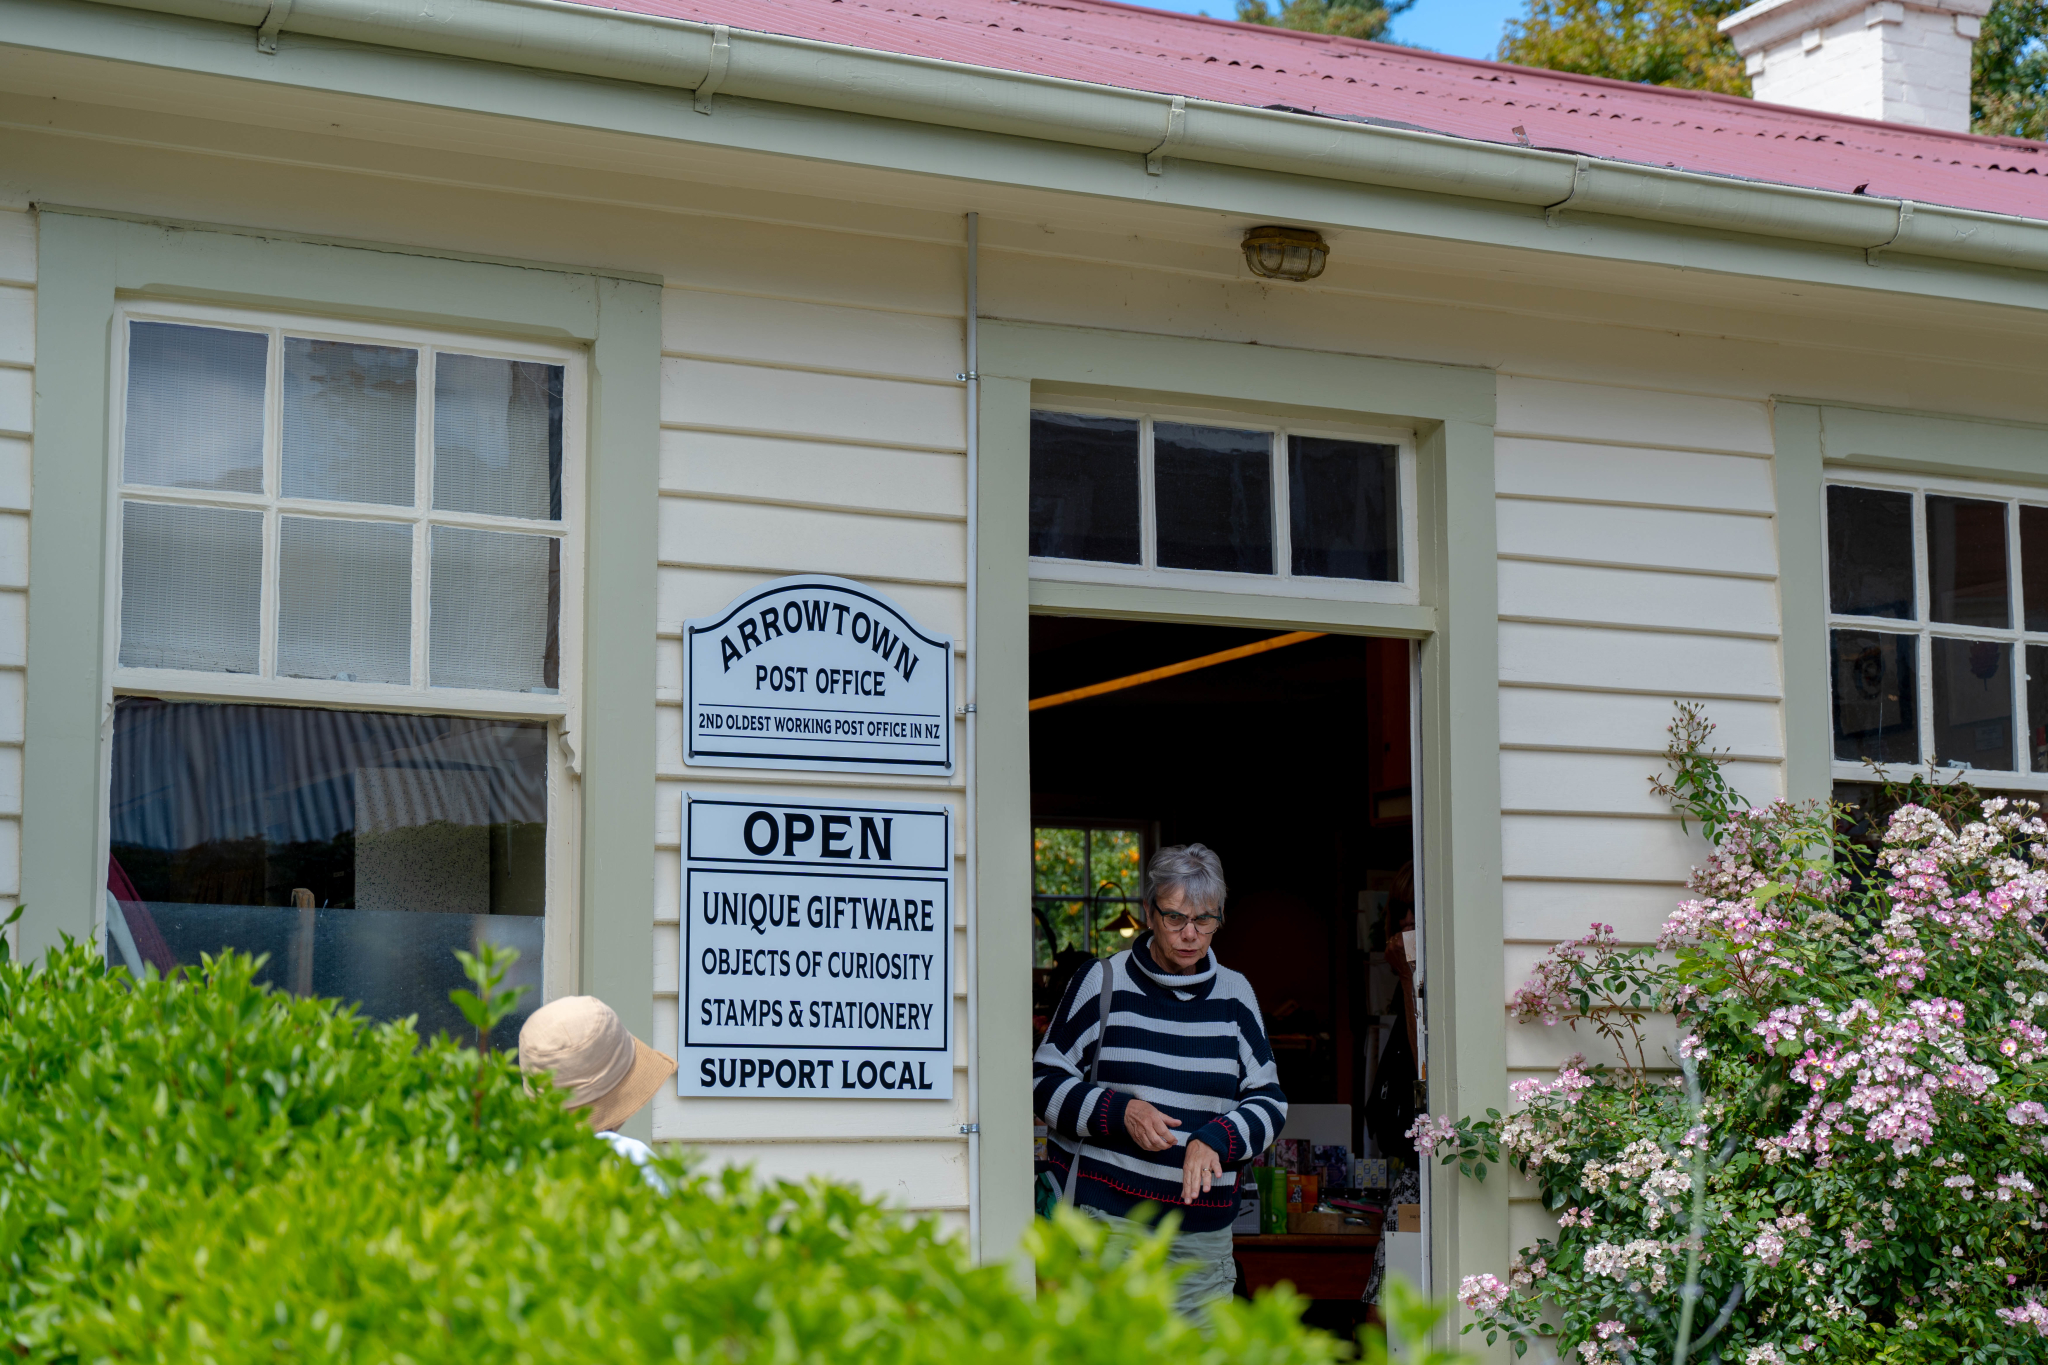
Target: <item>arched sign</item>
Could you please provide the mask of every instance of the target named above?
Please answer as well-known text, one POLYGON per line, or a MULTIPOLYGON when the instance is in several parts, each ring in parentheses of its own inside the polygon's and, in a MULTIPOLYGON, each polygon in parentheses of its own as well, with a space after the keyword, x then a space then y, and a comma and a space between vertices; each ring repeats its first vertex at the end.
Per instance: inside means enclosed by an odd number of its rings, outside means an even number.
POLYGON ((699 766, 953 774, 953 652, 951 639, 928 634, 889 598, 850 580, 808 574, 777 580, 736 600, 717 616, 685 622, 685 762, 699 766))

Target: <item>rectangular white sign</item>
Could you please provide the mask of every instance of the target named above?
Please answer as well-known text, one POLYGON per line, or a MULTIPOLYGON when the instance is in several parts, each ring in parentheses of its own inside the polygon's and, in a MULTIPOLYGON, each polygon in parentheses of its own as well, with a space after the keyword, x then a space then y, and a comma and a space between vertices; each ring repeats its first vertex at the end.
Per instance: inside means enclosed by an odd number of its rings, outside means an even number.
POLYGON ((941 806, 802 803, 767 797, 685 794, 683 816, 682 950, 678 1088, 685 1096, 951 1099, 953 1074, 952 959, 954 885, 950 807, 941 806))
POLYGON ((953 658, 952 640, 927 633, 890 599, 860 584, 827 576, 807 575, 776 580, 738 598, 719 615, 685 621, 685 763, 701 766, 953 774, 953 658))

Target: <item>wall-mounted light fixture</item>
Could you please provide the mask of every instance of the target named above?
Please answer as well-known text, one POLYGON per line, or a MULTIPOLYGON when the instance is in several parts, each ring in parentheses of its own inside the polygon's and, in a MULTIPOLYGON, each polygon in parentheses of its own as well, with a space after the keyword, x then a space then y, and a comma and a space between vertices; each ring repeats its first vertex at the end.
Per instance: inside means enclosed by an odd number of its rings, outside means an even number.
POLYGON ((1242 247, 1248 268, 1259 277, 1300 282, 1315 278, 1323 272, 1329 249, 1321 235, 1315 231, 1267 224, 1247 230, 1243 239, 1242 247))

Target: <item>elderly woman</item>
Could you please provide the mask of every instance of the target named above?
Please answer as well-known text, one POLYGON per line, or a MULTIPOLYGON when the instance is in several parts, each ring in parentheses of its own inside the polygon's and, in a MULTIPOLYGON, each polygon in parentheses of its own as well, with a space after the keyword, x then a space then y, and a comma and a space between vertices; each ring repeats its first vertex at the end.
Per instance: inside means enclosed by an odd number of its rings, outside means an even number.
POLYGON ((1034 1059, 1034 1101, 1052 1137, 1047 1149, 1058 1178, 1077 1206, 1126 1236, 1135 1230, 1129 1215, 1150 1202, 1181 1214, 1170 1259, 1190 1266, 1179 1287, 1179 1307, 1192 1316, 1233 1292, 1235 1277, 1231 1235, 1241 1169, 1279 1135, 1288 1109, 1254 994, 1244 976, 1218 964, 1210 945, 1223 920, 1227 890, 1218 856, 1200 843, 1161 849, 1147 867, 1144 896, 1148 929, 1127 949, 1075 976, 1034 1059), (1103 991, 1111 991, 1104 1046, 1103 991))

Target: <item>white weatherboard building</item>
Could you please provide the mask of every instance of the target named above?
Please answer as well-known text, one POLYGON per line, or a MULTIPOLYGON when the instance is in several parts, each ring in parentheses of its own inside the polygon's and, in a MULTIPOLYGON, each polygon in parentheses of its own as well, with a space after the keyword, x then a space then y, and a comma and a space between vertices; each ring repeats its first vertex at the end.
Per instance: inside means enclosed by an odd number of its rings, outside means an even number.
MULTIPOLYGON (((1433 1113, 1478 1113, 1587 1043, 1506 1024, 1501 1003, 1546 948, 1600 920, 1647 942, 1705 849, 1648 790, 1675 698, 1704 702, 1749 796, 1823 797, 1867 770, 1968 762, 1995 789, 2048 789, 2048 208, 2032 146, 1070 1, 965 0, 943 15, 754 0, 642 14, 542 0, 0 0, 0 879, 29 955, 75 935, 139 970, 231 944, 270 954, 271 981, 446 1027, 453 949, 490 937, 516 946, 533 996, 602 995, 644 1039, 709 1061, 638 1120, 639 1134, 784 1177, 828 1173, 946 1222, 984 1259, 1007 1256, 1032 1215, 1031 1028, 1061 951, 1110 947, 1142 853, 1193 837, 1218 847, 1237 890, 1217 953, 1249 974, 1287 1047, 1282 1077, 1358 1153, 1372 1152, 1371 1086, 1411 1013, 1433 1113), (1421 997, 1397 1000, 1383 952, 1413 883, 1421 997), (766 1052, 797 1014, 810 1052, 766 1052), (813 896, 864 907, 814 922, 813 896)), ((1436 1285, 1500 1265, 1545 1219, 1527 1185, 1436 1181, 1419 1234, 1436 1285)))

